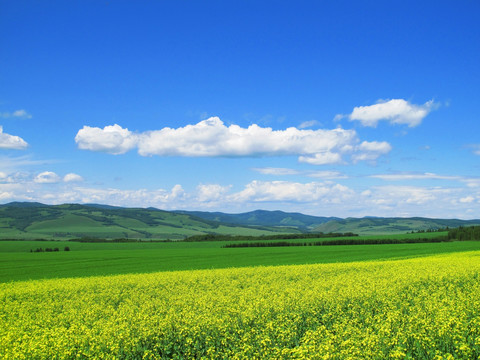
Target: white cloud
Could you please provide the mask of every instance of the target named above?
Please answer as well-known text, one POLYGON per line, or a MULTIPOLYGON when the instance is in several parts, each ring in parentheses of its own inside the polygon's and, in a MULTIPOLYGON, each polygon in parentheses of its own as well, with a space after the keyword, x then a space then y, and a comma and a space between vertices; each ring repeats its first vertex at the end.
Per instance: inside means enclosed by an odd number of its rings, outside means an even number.
POLYGON ((6 133, 3 132, 3 128, 4 127, 0 126, 0 148, 7 149, 14 149, 18 150, 25 149, 28 145, 23 139, 18 136, 10 135, 6 133))
POLYGON ((467 197, 460 198, 459 201, 462 203, 472 203, 475 199, 475 198, 471 196, 467 196, 467 197))
POLYGON ((313 154, 330 150, 336 151, 356 140, 356 132, 349 130, 338 129, 332 130, 300 130, 294 127, 276 131, 269 128, 263 128, 254 124, 245 129, 235 125, 226 126, 218 117, 213 117, 195 124, 176 129, 166 128, 161 130, 144 133, 138 146, 140 155, 181 156, 204 156, 208 157, 217 156, 268 156, 313 154))
POLYGON ((356 162, 359 161, 365 161, 369 160, 370 161, 375 160, 379 157, 388 153, 392 150, 391 145, 387 142, 376 142, 378 141, 368 142, 364 141, 356 148, 357 152, 352 155, 352 160, 356 162))
POLYGON ((433 180, 431 179, 438 180, 464 180, 464 178, 459 176, 439 175, 432 173, 400 173, 396 174, 383 174, 371 175, 370 177, 384 180, 389 181, 394 181, 415 180, 433 180))
MULTIPOLYGON (((401 208, 407 205, 418 205, 427 206, 430 204, 434 204, 438 200, 437 207, 442 202, 447 199, 447 196, 452 196, 457 190, 449 188, 433 187, 398 186, 387 185, 389 186, 380 186, 372 188, 371 201, 375 204, 389 205, 393 207, 401 208)), ((451 197, 452 201, 455 197, 451 197)))
POLYGON ((56 173, 48 171, 46 171, 39 174, 34 178, 34 182, 37 183, 56 183, 60 181, 60 178, 56 173))
POLYGON ((274 130, 270 128, 263 128, 255 124, 245 128, 235 125, 226 126, 218 117, 212 117, 193 125, 189 125, 175 129, 167 128, 136 134, 115 124, 102 129, 85 126, 77 133, 75 139, 80 149, 107 152, 113 154, 122 154, 137 146, 139 155, 146 156, 156 155, 161 156, 212 157, 221 157, 287 156, 291 155, 300 156, 299 161, 319 165, 342 162, 342 156, 357 151, 364 152, 365 142, 359 145, 357 134, 354 130, 346 130, 339 128, 331 130, 302 130, 292 127, 282 130, 274 130))
POLYGON ((466 183, 466 185, 470 188, 476 188, 480 187, 480 178, 465 178, 461 180, 466 183))
POLYGON ((262 174, 269 175, 276 175, 280 176, 285 175, 295 175, 300 173, 296 170, 287 168, 278 168, 267 167, 263 168, 253 168, 252 170, 256 171, 262 174))
POLYGON ((77 174, 73 173, 69 173, 65 175, 63 179, 64 182, 81 182, 84 180, 83 177, 77 174))
POLYGON ((307 176, 315 178, 330 179, 343 179, 348 178, 347 176, 337 171, 317 171, 315 172, 309 172, 307 176))
MULTIPOLYGON (((366 187, 362 185, 355 189, 329 180, 308 182, 280 181, 251 181, 238 190, 232 191, 231 185, 213 184, 201 184, 191 191, 185 191, 179 183, 169 190, 161 189, 135 189, 97 188, 78 186, 63 182, 60 177, 56 183, 47 184, 35 181, 37 178, 23 174, 17 174, 14 181, 0 181, 0 198, 3 202, 12 201, 36 201, 55 204, 66 203, 98 203, 131 207, 154 207, 162 209, 185 209, 189 210, 200 209, 230 212, 243 212, 258 209, 293 211, 316 215, 345 217, 352 216, 359 217, 368 215, 381 216, 419 216, 443 218, 477 218, 480 211, 480 188, 472 188, 460 181, 461 186, 455 187, 401 186, 395 185, 366 187)), ((40 178, 50 180, 57 178, 50 172, 45 172, 40 178)), ((7 178, 15 176, 7 173, 7 178)))
POLYGON ((181 185, 177 184, 172 188, 172 189, 169 196, 172 199, 177 199, 181 198, 185 196, 185 192, 181 185))
POLYGON ((12 117, 15 117, 28 119, 32 118, 32 115, 26 112, 28 111, 21 109, 19 110, 17 110, 12 113, 12 117))
POLYGON ((252 170, 256 171, 262 174, 269 175, 279 176, 292 175, 301 175, 313 178, 330 179, 345 179, 349 177, 337 171, 326 170, 324 171, 299 171, 294 169, 286 168, 274 168, 266 167, 264 168, 253 168, 252 170))
POLYGON ((0 113, 0 118, 15 118, 28 119, 32 118, 32 115, 27 112, 26 110, 20 109, 11 113, 9 112, 0 113))
POLYGON ((5 183, 21 183, 27 181, 31 179, 31 175, 29 173, 25 172, 17 171, 18 172, 8 173, 2 172, 0 178, 0 182, 5 183))
POLYGON ((246 185, 245 189, 229 197, 235 201, 246 202, 244 201, 265 202, 279 201, 296 202, 309 202, 321 200, 330 201, 334 199, 339 199, 339 196, 349 195, 353 192, 348 187, 338 184, 324 182, 324 183, 313 182, 309 183, 303 183, 283 181, 277 181, 265 182, 255 180, 246 185))
POLYGON ((79 130, 75 138, 76 143, 80 149, 105 152, 112 154, 122 154, 132 149, 137 145, 138 139, 136 135, 127 129, 124 129, 116 124, 112 126, 106 126, 102 129, 95 127, 84 126, 83 128, 79 130))
POLYGON ((68 191, 64 192, 61 202, 70 201, 85 203, 98 203, 119 206, 150 207, 177 208, 184 196, 183 188, 179 185, 175 185, 170 191, 162 189, 149 190, 147 189, 137 189, 129 190, 110 188, 104 189, 80 187, 76 187, 68 191))
POLYGON ((329 152, 327 151, 328 152, 313 154, 315 155, 305 156, 300 156, 299 159, 300 162, 316 165, 336 164, 342 162, 342 156, 338 153, 329 152))
POLYGON ((305 121, 300 124, 299 127, 301 129, 309 128, 319 124, 320 123, 316 120, 311 120, 309 121, 305 121))
MULTIPOLYGON (((390 99, 392 100, 384 101, 380 100, 375 105, 355 107, 352 112, 348 117, 350 121, 360 121, 363 126, 376 127, 379 121, 384 120, 389 122, 392 124, 404 124, 410 127, 418 126, 422 121, 437 105, 433 100, 428 101, 422 105, 418 105, 412 104, 403 99, 390 99)), ((338 114, 336 118, 338 119, 338 114)))
POLYGON ((213 202, 217 201, 222 200, 225 194, 230 190, 231 186, 224 186, 217 184, 201 184, 197 186, 197 195, 196 200, 200 202, 213 202))

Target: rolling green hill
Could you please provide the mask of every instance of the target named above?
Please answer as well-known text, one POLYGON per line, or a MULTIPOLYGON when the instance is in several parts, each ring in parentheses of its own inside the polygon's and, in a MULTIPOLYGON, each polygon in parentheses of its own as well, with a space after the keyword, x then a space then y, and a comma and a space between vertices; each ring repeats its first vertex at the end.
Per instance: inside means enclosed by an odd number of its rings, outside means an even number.
POLYGON ((480 225, 480 220, 434 219, 417 217, 413 218, 380 218, 372 217, 343 219, 331 217, 321 217, 278 211, 268 211, 260 210, 238 214, 229 214, 218 212, 165 211, 152 208, 126 208, 95 204, 81 205, 77 204, 51 205, 23 202, 15 202, 0 206, 0 239, 66 239, 88 237, 112 239, 117 238, 126 238, 147 240, 158 239, 167 239, 178 240, 189 236, 205 234, 252 235, 266 235, 274 233, 298 233, 302 232, 345 233, 350 232, 362 235, 389 234, 400 234, 414 231, 474 225, 480 225))
POLYGON ((309 232, 319 225, 332 220, 341 220, 340 218, 332 217, 324 217, 312 216, 299 213, 289 213, 281 211, 274 211, 256 210, 254 211, 237 214, 230 214, 219 212, 182 211, 177 211, 177 213, 187 214, 207 220, 233 224, 244 226, 250 226, 254 225, 259 226, 288 227, 292 227, 304 232, 309 232))
POLYGON ((407 218, 386 218, 366 217, 364 218, 352 218, 333 220, 319 225, 313 228, 312 231, 328 233, 331 232, 352 232, 361 235, 390 234, 406 233, 412 231, 427 231, 431 229, 434 230, 448 227, 452 228, 462 226, 480 225, 480 220, 437 219, 417 217, 407 218))
POLYGON ((361 235, 392 234, 402 234, 413 231, 425 230, 426 231, 430 229, 434 230, 449 227, 480 225, 480 220, 436 219, 416 217, 408 218, 402 218, 398 217, 392 218, 368 217, 360 218, 351 218, 343 219, 335 217, 321 217, 306 215, 299 213, 290 213, 279 211, 271 211, 257 210, 255 211, 237 214, 227 214, 219 212, 194 212, 182 211, 178 213, 190 214, 203 219, 224 222, 244 226, 249 226, 253 225, 262 226, 272 226, 279 227, 284 226, 293 227, 303 232, 342 233, 346 233, 350 232, 361 235))
POLYGON ((282 232, 299 232, 294 229, 278 229, 271 227, 231 225, 203 219, 190 215, 171 212, 154 209, 126 208, 95 205, 87 205, 69 204, 52 206, 36 203, 10 203, 0 206, 0 239, 34 239, 38 238, 51 239, 67 239, 85 237, 105 238, 164 239, 182 239, 188 236, 201 234, 261 235, 282 232))

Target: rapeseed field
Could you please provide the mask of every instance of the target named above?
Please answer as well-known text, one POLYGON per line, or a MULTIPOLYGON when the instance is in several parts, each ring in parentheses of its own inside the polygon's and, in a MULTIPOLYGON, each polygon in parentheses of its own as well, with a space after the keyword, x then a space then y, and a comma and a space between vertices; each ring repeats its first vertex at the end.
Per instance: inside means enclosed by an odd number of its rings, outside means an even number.
POLYGON ((0 285, 0 359, 307 359, 480 359, 480 251, 408 259, 347 263, 184 271, 5 283, 0 285))

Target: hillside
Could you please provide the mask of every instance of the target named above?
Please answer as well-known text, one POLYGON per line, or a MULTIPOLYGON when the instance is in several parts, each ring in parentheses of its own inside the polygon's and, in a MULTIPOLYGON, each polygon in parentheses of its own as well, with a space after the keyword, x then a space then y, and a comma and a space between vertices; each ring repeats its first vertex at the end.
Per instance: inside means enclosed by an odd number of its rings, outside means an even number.
POLYGON ((108 238, 128 238, 148 240, 153 239, 182 239, 191 235, 212 234, 245 235, 265 235, 275 233, 321 232, 325 233, 336 232, 345 233, 350 232, 362 235, 389 234, 407 233, 413 231, 475 225, 480 224, 480 220, 436 219, 415 217, 411 218, 379 218, 375 217, 353 218, 318 217, 297 213, 258 210, 239 214, 230 214, 219 212, 179 211, 165 211, 152 208, 126 208, 95 204, 80 205, 76 204, 52 205, 24 202, 15 202, 0 206, 0 239, 67 239, 85 237, 108 238))
POLYGON ((453 227, 477 225, 480 224, 480 220, 439 219, 417 217, 407 218, 388 218, 367 217, 363 218, 351 218, 334 220, 318 225, 311 230, 317 232, 353 232, 362 235, 393 234, 404 233, 414 231, 445 228, 448 227, 453 228, 453 227))
POLYGON ((38 203, 22 203, 16 202, 0 206, 0 238, 6 239, 10 238, 27 239, 43 238, 48 239, 66 239, 84 237, 112 238, 159 239, 182 239, 188 236, 200 234, 261 235, 282 232, 299 232, 294 229, 280 229, 258 226, 231 225, 199 218, 192 215, 164 211, 156 209, 126 208, 97 205, 86 205, 70 204, 50 206, 38 203))
POLYGON ((253 226, 291 227, 299 229, 303 232, 309 232, 321 224, 334 220, 341 220, 340 218, 332 217, 324 217, 312 216, 299 213, 289 213, 281 211, 274 211, 257 210, 238 214, 230 214, 219 212, 182 211, 177 211, 177 213, 187 214, 207 220, 246 226, 253 226))
POLYGON ((270 226, 279 227, 284 226, 293 227, 303 232, 318 232, 329 233, 334 232, 345 233, 350 232, 362 235, 391 234, 396 234, 422 230, 437 229, 448 227, 454 227, 476 225, 480 224, 480 220, 436 219, 419 217, 405 218, 397 217, 391 218, 371 217, 342 219, 337 217, 320 217, 307 215, 299 213, 290 213, 279 211, 271 211, 257 210, 255 211, 237 214, 229 214, 218 212, 200 212, 178 211, 178 213, 189 214, 207 220, 224 222, 244 226, 270 226))

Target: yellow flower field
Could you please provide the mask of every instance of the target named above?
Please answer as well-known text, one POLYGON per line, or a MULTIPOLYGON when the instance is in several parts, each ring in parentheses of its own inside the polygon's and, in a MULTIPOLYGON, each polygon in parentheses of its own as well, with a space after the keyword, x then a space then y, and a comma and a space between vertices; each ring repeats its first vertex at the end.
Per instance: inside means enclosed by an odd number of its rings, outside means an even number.
POLYGON ((7 359, 223 359, 480 359, 480 251, 405 260, 334 264, 244 268, 172 272, 7 283, 0 285, 0 358, 7 359))

